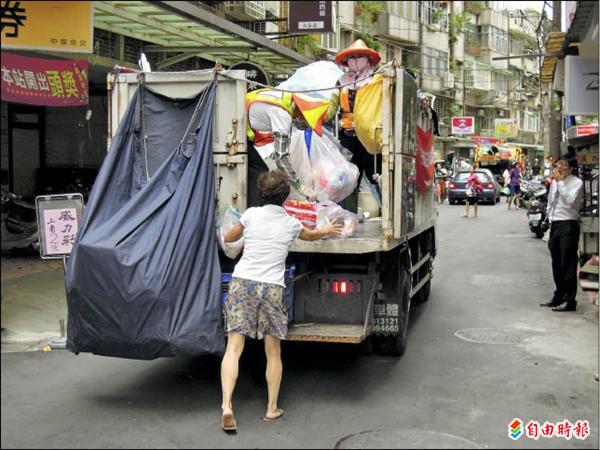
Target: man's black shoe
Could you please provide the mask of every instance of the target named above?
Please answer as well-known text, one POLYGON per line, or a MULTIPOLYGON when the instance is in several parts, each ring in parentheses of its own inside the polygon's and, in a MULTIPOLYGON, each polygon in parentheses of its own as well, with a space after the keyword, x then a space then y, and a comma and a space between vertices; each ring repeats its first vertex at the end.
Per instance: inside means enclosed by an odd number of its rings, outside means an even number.
POLYGON ((546 303, 540 303, 540 306, 543 307, 556 307, 560 305, 562 303, 559 301, 555 301, 553 298, 552 300, 546 303))
POLYGON ((559 312, 566 312, 575 311, 577 303, 578 302, 574 301, 572 302, 564 302, 559 306, 551 309, 554 311, 559 312))

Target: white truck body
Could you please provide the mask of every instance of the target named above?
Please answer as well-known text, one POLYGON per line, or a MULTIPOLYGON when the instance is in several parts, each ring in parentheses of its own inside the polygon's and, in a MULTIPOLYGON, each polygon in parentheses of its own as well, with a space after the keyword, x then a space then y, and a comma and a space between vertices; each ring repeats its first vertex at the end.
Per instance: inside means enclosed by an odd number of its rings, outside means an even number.
MULTIPOLYGON (((298 266, 295 288, 295 320, 290 327, 288 339, 295 340, 359 343, 376 333, 395 354, 403 353, 411 299, 421 295, 422 302, 427 299, 432 267, 436 247, 434 187, 423 193, 415 190, 416 153, 416 112, 417 102, 415 81, 400 68, 388 67, 384 69, 382 133, 382 161, 381 194, 382 202, 381 217, 361 223, 355 236, 345 239, 329 239, 310 242, 298 241, 291 247, 290 262, 298 266), (315 286, 328 286, 332 274, 358 288, 346 296, 347 304, 354 305, 341 310, 338 306, 326 307, 331 292, 314 295, 315 286), (391 315, 374 314, 384 309, 391 311, 391 315), (402 297, 404 290, 409 299, 402 297)), ((247 117, 245 103, 246 84, 244 71, 224 71, 218 75, 213 142, 218 213, 229 204, 237 205, 242 211, 247 208, 248 158, 246 135, 247 117)), ((212 71, 146 73, 141 77, 146 86, 157 92, 173 98, 189 98, 199 93, 214 77, 212 71)), ((140 81, 137 73, 121 73, 108 75, 109 103, 109 147, 122 117, 140 81)))

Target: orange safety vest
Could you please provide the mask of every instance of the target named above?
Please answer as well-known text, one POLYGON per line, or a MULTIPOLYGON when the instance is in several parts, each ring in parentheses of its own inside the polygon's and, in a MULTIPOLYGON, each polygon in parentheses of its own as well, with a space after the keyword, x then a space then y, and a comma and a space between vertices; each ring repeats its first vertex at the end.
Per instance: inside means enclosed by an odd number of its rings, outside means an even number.
POLYGON ((351 96, 350 91, 347 87, 341 88, 340 97, 340 105, 342 112, 340 122, 340 126, 344 129, 354 129, 353 105, 356 92, 357 91, 353 91, 354 95, 351 96))
MULTIPOLYGON (((256 102, 272 104, 280 107, 287 111, 292 116, 294 112, 294 108, 292 94, 288 92, 277 91, 266 88, 255 90, 246 94, 246 109, 248 112, 251 105, 256 102)), ((250 140, 254 142, 255 146, 261 146, 273 142, 274 138, 272 133, 263 133, 252 130, 248 119, 247 135, 250 140)))

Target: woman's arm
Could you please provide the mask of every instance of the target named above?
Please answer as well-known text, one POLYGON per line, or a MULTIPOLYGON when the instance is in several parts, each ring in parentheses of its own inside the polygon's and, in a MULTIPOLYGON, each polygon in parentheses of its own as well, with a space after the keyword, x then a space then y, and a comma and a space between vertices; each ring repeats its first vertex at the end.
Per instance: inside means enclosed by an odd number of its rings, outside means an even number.
POLYGON ((313 241, 317 240, 326 235, 331 234, 340 235, 342 230, 342 225, 337 222, 335 219, 334 221, 319 229, 313 230, 303 229, 299 236, 300 239, 306 241, 313 241))
POLYGON ((225 242, 234 242, 238 240, 242 237, 244 228, 242 224, 240 223, 239 223, 235 225, 225 234, 224 239, 225 242))

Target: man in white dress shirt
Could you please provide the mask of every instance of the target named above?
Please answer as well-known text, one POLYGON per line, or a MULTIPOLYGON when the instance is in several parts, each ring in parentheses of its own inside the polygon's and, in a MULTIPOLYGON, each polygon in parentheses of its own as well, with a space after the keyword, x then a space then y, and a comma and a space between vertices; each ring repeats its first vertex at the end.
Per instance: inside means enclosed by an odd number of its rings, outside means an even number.
POLYGON ((551 253, 553 276, 556 288, 552 299, 547 303, 543 303, 539 306, 553 307, 552 311, 576 311, 576 297, 578 282, 577 278, 578 258, 579 226, 578 219, 583 199, 583 181, 572 174, 572 170, 576 163, 573 159, 562 159, 557 162, 556 168, 551 175, 553 179, 549 192, 548 203, 548 219, 551 225, 548 245, 551 253))

